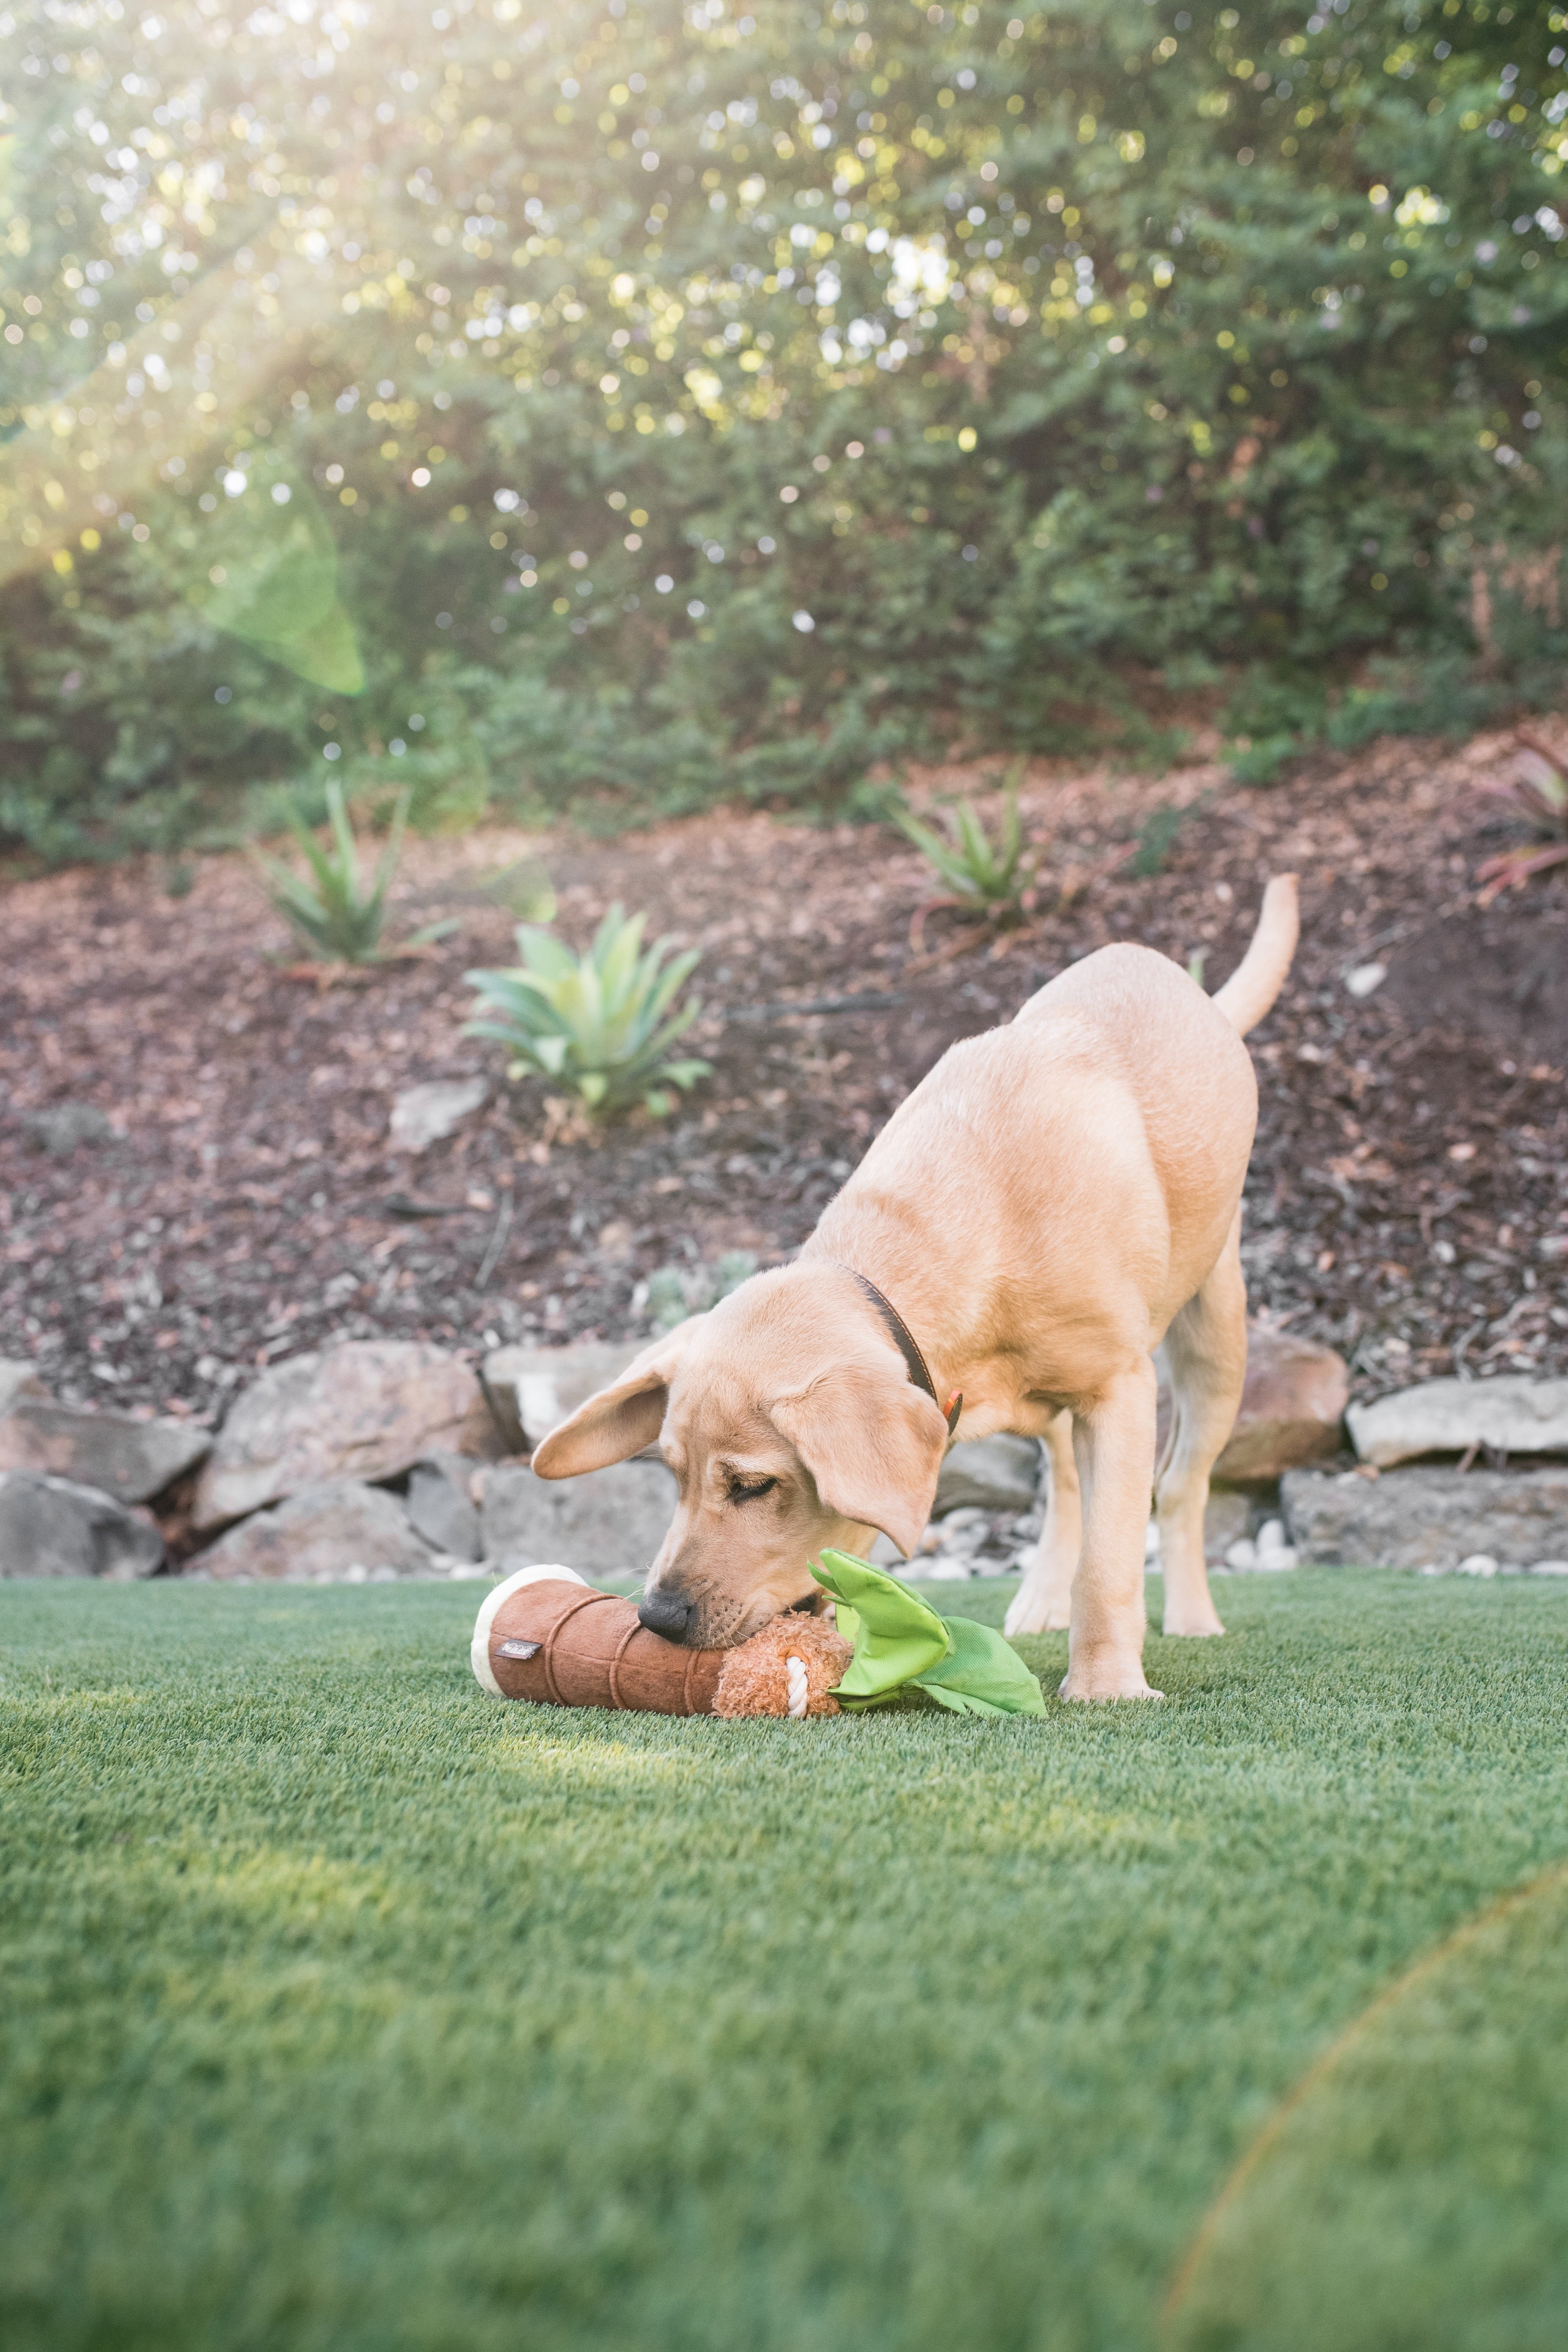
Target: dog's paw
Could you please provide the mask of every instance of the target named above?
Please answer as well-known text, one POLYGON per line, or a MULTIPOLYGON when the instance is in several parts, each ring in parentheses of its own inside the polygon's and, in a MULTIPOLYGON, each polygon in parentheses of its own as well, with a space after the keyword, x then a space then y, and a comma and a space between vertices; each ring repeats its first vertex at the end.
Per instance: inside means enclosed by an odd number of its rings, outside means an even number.
POLYGON ((1097 1703, 1123 1699, 1163 1699, 1163 1692, 1150 1687, 1141 1667, 1119 1672, 1104 1668, 1069 1672, 1058 1687, 1058 1696, 1066 1699, 1097 1703))
POLYGON ((1005 1618, 1004 1632, 1008 1636, 1068 1630, 1070 1619, 1070 1602, 1068 1597, 1057 1598, 1048 1592, 1032 1592, 1026 1585, 1015 1597, 1005 1618))
POLYGON ((1211 1611, 1206 1616, 1164 1617, 1162 1629, 1164 1635, 1187 1638, 1210 1638, 1223 1635, 1226 1629, 1211 1611))

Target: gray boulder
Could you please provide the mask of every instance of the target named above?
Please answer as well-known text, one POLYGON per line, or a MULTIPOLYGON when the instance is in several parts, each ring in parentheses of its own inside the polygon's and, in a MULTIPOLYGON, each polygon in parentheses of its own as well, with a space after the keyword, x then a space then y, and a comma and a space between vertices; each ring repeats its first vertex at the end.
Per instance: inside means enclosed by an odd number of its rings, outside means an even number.
POLYGON ((1247 1496, 1234 1492, 1211 1490, 1205 1512, 1205 1558, 1210 1565, 1225 1564, 1228 1551, 1238 1542, 1247 1539, 1251 1533, 1252 1507, 1247 1496))
POLYGON ((256 1515, 232 1529, 191 1565, 218 1580, 359 1581, 377 1574, 409 1575, 430 1572, 437 1564, 431 1549, 413 1528, 397 1497, 384 1490, 342 1478, 308 1486, 270 1510, 256 1515))
POLYGON ((121 1503, 149 1502, 204 1460, 213 1442, 205 1430, 174 1419, 143 1420, 121 1412, 86 1411, 24 1395, 0 1419, 0 1470, 37 1470, 72 1480, 104 1492, 121 1503))
POLYGON ((1033 1508, 1041 1476, 1042 1449, 1037 1439, 999 1433, 986 1438, 961 1442, 952 1447, 942 1465, 933 1507, 933 1517, 939 1519, 960 1508, 972 1508, 1024 1513, 1033 1508))
POLYGON ((1452 1570, 1474 1556, 1485 1556, 1509 1568, 1568 1558, 1568 1469, 1462 1473, 1449 1468, 1418 1468, 1373 1478, 1358 1473, 1291 1472, 1281 1480, 1281 1496, 1291 1542, 1303 1564, 1452 1570))
POLYGON ((198 1531, 210 1530, 329 1479, 374 1481, 401 1476, 424 1456, 438 1451, 483 1457, 498 1452, 498 1434, 474 1373, 460 1359, 427 1343, 353 1341, 290 1360, 263 1373, 233 1405, 198 1480, 192 1521, 198 1531))
POLYGON ((410 1475, 405 1502, 406 1517, 418 1534, 437 1550, 461 1561, 477 1562, 482 1558, 480 1522, 474 1489, 479 1474, 473 1461, 445 1454, 417 1463, 410 1475))
POLYGON ((1568 1379, 1538 1379, 1526 1375, 1506 1375, 1471 1381, 1445 1378, 1384 1396, 1373 1403, 1352 1405, 1347 1417, 1352 1437, 1361 1459, 1385 1468, 1424 1455, 1462 1452, 1479 1444, 1515 1454, 1568 1453, 1568 1379))
POLYGON ((104 1111, 91 1105, 60 1104, 24 1114, 24 1121, 37 1145, 53 1157, 66 1156, 80 1143, 97 1145, 110 1140, 115 1130, 104 1111))
POLYGON ((155 1527, 102 1492, 65 1478, 23 1469, 0 1474, 0 1577, 97 1577, 121 1580, 153 1576, 163 1564, 164 1546, 155 1527))
POLYGON ((0 1358, 0 1414, 5 1414, 18 1399, 47 1399, 48 1392, 39 1376, 36 1365, 20 1360, 0 1358))
POLYGON ((559 1347, 510 1346, 493 1351, 483 1360, 479 1380, 508 1452, 526 1454, 591 1396, 617 1379, 647 1342, 586 1342, 559 1347))
POLYGON ((677 1498, 676 1480, 663 1464, 634 1460, 567 1480, 545 1481, 524 1467, 500 1465, 482 1472, 481 1523, 486 1563, 509 1570, 539 1563, 561 1563, 588 1574, 647 1571, 668 1530, 677 1498))
POLYGON ((486 1098, 489 1086, 483 1076, 465 1079, 425 1082, 400 1091, 395 1098, 391 1116, 389 1141, 392 1150, 418 1154, 452 1133, 486 1098))

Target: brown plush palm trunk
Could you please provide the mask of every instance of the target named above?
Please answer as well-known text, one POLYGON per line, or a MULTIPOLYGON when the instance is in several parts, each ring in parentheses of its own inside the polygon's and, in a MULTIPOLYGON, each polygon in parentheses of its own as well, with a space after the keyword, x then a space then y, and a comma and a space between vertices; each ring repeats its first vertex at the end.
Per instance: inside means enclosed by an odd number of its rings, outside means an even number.
POLYGON ((641 1626, 634 1601, 563 1580, 529 1583, 506 1596, 489 1627, 488 1654, 491 1674, 504 1696, 562 1706, 614 1708, 689 1716, 710 1714, 725 1653, 682 1648, 641 1626))

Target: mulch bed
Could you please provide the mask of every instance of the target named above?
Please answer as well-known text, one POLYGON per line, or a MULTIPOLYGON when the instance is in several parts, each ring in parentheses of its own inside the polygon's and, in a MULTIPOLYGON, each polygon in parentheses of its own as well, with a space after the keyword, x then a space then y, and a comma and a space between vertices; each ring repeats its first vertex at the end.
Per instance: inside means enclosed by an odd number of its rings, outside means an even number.
MULTIPOLYGON (((1303 945, 1285 998, 1252 1040, 1262 1095, 1245 1244, 1254 1311, 1342 1349, 1365 1395, 1448 1370, 1568 1370, 1568 878, 1560 873, 1481 909, 1473 870, 1510 832, 1475 785, 1507 752, 1498 737, 1460 750, 1403 740, 1306 764, 1271 792, 1237 787, 1216 765, 1147 778, 1034 769, 1023 802, 1053 879, 1090 877, 1069 905, 997 941, 935 912, 916 953, 910 927, 932 886, 921 860, 891 831, 795 827, 760 814, 722 813, 599 844, 500 830, 411 846, 399 887, 403 929, 455 912, 463 928, 425 959, 323 985, 289 975, 289 943, 241 857, 199 860, 190 895, 174 898, 155 861, 14 884, 0 901, 0 1353, 37 1360, 58 1396, 210 1415, 256 1366, 340 1337, 425 1337, 459 1347, 637 1330, 638 1284, 664 1265, 696 1268, 735 1248, 770 1263, 795 1248, 893 1107, 952 1041, 1005 1019, 1068 961, 1112 939, 1145 940, 1220 981, 1242 953, 1266 875, 1292 866, 1302 875, 1303 945), (512 961, 509 919, 478 886, 528 849, 544 856, 575 940, 616 898, 702 951, 707 1015, 690 1041, 715 1073, 666 1123, 637 1118, 584 1141, 532 1086, 508 1087, 500 1049, 463 1038, 466 968, 512 961), (392 1097, 417 1080, 484 1072, 494 1083, 485 1108, 414 1162, 387 1149, 392 1097), (1161 873, 1107 862, 1162 810, 1184 812, 1161 873), (1373 961, 1388 967, 1381 986, 1357 998, 1345 975, 1373 961)), ((994 772, 950 768, 920 779, 938 794, 991 790, 994 772)))

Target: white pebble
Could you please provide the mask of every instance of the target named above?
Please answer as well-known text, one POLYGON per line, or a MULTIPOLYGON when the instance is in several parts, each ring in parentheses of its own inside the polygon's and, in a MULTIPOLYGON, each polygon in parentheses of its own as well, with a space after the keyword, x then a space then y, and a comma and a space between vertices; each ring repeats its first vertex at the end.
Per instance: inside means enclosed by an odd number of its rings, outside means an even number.
POLYGON ((1534 1563, 1529 1572, 1537 1575, 1568 1577, 1568 1559, 1549 1559, 1534 1563))
POLYGON ((1468 1556, 1458 1563, 1458 1573, 1488 1579, 1495 1577, 1499 1571, 1499 1563, 1495 1558, 1481 1553, 1468 1556))
POLYGON ((1258 1564, 1257 1548, 1250 1538, 1241 1538, 1232 1543, 1225 1553, 1226 1563, 1234 1570, 1253 1570, 1258 1564))
POLYGON ((1345 986, 1353 998, 1363 999, 1374 992, 1387 976, 1387 965, 1373 961, 1355 967, 1345 974, 1345 986))

